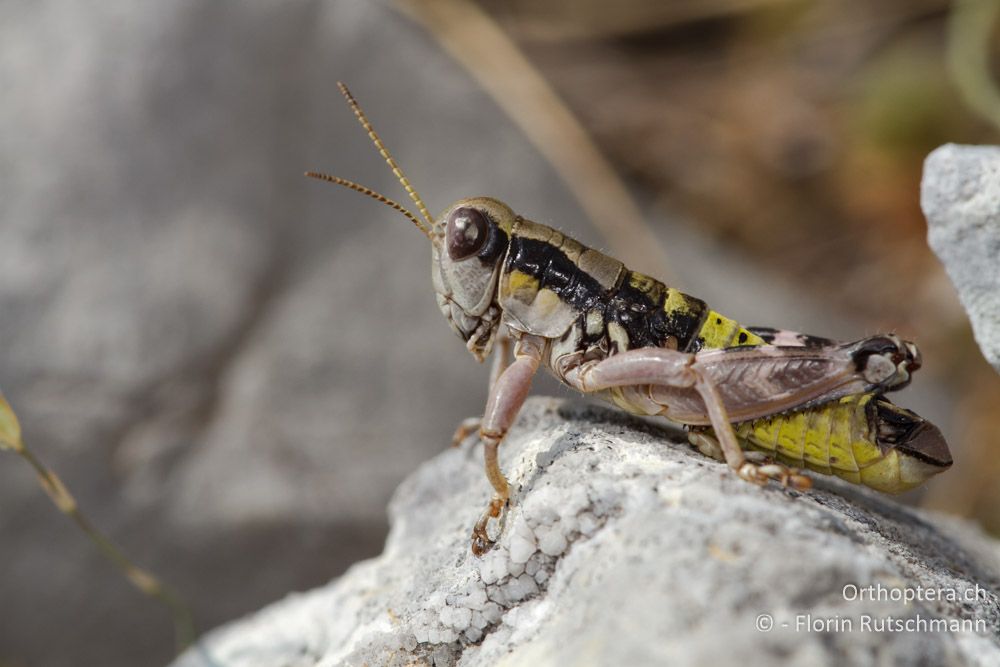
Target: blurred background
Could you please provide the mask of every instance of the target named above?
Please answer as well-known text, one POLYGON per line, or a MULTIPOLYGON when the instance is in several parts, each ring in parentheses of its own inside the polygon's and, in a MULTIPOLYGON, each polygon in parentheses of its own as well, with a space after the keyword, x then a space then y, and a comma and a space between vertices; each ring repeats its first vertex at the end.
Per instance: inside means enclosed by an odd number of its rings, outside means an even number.
MULTIPOLYGON (((294 591, 318 586, 382 547, 387 499, 402 477, 447 445, 456 423, 482 409, 487 371, 472 360, 434 307, 426 242, 405 219, 359 195, 303 179, 304 169, 334 172, 402 200, 400 189, 339 96, 334 82, 347 82, 433 212, 460 197, 488 194, 695 295, 741 321, 849 339, 891 330, 920 342, 927 363, 900 401, 941 426, 953 448, 955 467, 903 500, 968 518, 1000 534, 1000 380, 978 353, 956 295, 928 247, 918 198, 922 159, 941 142, 998 143, 999 2, 931 0, 670 0, 483 0, 133 3, 116 0, 90 5, 55 1, 0 3, 0 386, 22 419, 27 443, 60 473, 88 512, 134 559, 169 581, 192 605, 202 631, 294 591)), ((173 655, 167 612, 138 594, 48 502, 26 464, 2 455, 0 469, 0 666, 163 664, 173 655)), ((536 391, 569 395, 550 382, 536 391)))

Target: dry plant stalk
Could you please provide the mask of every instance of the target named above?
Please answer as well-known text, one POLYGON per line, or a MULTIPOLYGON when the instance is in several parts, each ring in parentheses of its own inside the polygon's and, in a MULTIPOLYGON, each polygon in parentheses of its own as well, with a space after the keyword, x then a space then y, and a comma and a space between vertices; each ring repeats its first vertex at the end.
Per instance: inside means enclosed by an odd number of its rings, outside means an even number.
POLYGON ((135 565, 108 537, 98 530, 80 509, 75 499, 57 474, 40 461, 24 444, 18 418, 4 396, 0 393, 0 449, 13 452, 29 463, 35 471, 42 487, 60 512, 71 518, 78 526, 97 546, 104 555, 119 568, 134 587, 144 594, 158 600, 168 607, 174 620, 178 651, 192 644, 195 634, 191 613, 178 595, 147 571, 135 565))
POLYGON ((517 46, 487 13, 468 0, 398 0, 397 6, 421 24, 436 38, 443 48, 473 76, 553 167, 576 198, 616 255, 630 257, 637 269, 662 276, 669 263, 661 244, 645 222, 642 213, 615 170, 597 147, 583 126, 517 46))

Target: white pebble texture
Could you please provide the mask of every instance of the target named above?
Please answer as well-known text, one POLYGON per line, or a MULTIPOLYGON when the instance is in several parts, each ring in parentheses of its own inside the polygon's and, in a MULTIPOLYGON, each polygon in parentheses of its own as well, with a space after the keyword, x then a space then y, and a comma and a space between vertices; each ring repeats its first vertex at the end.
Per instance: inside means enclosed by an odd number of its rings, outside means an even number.
POLYGON ((691 450, 681 434, 596 407, 575 407, 550 399, 532 399, 501 450, 501 462, 512 483, 512 512, 497 547, 480 560, 469 553, 469 530, 491 495, 481 467, 481 450, 468 441, 463 448, 445 451, 415 471, 398 489, 390 507, 392 529, 382 556, 356 565, 324 588, 291 596, 247 618, 215 630, 174 663, 174 667, 268 667, 414 665, 483 667, 497 665, 727 665, 738 659, 741 667, 784 665, 1000 665, 999 544, 959 521, 908 509, 883 496, 836 481, 817 481, 817 488, 805 494, 745 483, 724 466, 691 450), (941 619, 969 624, 972 631, 865 632, 860 625, 865 614, 874 619, 941 619), (844 594, 845 586, 881 586, 889 590, 941 589, 965 596, 964 600, 864 600, 844 594), (852 619, 854 631, 810 631, 798 626, 807 619, 852 619), (768 632, 759 629, 763 613, 774 619, 768 632))
POLYGON ((928 242, 944 265, 971 320, 975 337, 985 357, 1000 373, 1000 147, 947 144, 933 151, 925 161, 922 185, 921 204, 929 226, 928 242))

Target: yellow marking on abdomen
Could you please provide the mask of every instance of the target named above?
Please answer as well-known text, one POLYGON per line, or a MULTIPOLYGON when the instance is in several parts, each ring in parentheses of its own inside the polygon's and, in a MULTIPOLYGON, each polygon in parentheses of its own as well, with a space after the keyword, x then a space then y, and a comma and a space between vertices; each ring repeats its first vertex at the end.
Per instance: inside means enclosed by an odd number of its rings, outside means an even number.
POLYGON ((703 341, 702 348, 709 349, 766 344, 763 339, 747 330, 737 322, 720 314, 713 310, 709 310, 703 325, 697 335, 703 341))
POLYGON ((870 433, 865 407, 874 395, 869 394, 861 396, 849 396, 833 403, 790 414, 784 414, 736 425, 737 436, 749 448, 767 453, 790 465, 801 466, 825 474, 834 474, 854 483, 863 483, 866 478, 885 475, 886 458, 870 433))
POLYGON ((776 452, 784 459, 794 462, 794 465, 800 466, 804 465, 803 456, 805 434, 808 429, 806 415, 802 413, 795 413, 787 416, 777 421, 778 425, 776 443, 776 452))
POLYGON ((816 408, 808 412, 809 417, 803 439, 804 444, 802 457, 806 466, 812 469, 825 474, 832 474, 829 459, 829 444, 834 416, 829 409, 816 408))

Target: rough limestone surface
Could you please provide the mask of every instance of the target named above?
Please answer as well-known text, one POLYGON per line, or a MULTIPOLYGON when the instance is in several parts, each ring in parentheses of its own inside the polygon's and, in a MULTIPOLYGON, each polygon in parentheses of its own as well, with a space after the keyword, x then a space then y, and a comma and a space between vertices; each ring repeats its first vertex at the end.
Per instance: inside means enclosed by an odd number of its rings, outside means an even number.
POLYGON ((399 487, 390 506, 391 531, 381 557, 359 563, 325 587, 291 596, 251 616, 214 631, 174 663, 174 667, 242 667, 326 665, 729 665, 737 655, 742 665, 1000 665, 1000 545, 960 521, 905 508, 882 496, 835 481, 817 480, 817 488, 804 494, 773 487, 760 488, 737 479, 725 466, 691 451, 681 434, 603 408, 571 406, 553 399, 532 399, 502 449, 501 461, 513 484, 512 509, 499 545, 480 560, 469 553, 469 528, 489 497, 477 447, 470 441, 425 463, 399 487), (919 623, 956 624, 965 628, 943 628, 919 623), (900 600, 907 591, 924 599, 900 600))
POLYGON ((933 151, 925 161, 922 185, 921 204, 929 225, 929 243, 944 265, 971 320, 975 337, 987 360, 1000 372, 1000 147, 947 144, 933 151))

